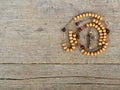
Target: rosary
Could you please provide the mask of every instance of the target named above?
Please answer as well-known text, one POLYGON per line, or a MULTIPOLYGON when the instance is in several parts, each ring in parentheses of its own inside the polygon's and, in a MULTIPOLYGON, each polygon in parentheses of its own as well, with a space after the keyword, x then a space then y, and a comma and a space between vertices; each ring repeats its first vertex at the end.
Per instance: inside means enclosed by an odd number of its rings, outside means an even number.
POLYGON ((62 46, 63 50, 65 50, 67 52, 73 52, 71 51, 75 50, 75 49, 77 45, 79 49, 82 54, 90 56, 94 56, 98 55, 104 51, 105 51, 108 45, 108 37, 110 30, 105 27, 105 22, 103 21, 103 17, 100 16, 100 15, 93 13, 81 13, 81 14, 74 17, 65 25, 63 29, 61 29, 63 33, 63 37, 62 46), (91 36, 92 32, 89 32, 86 36, 86 45, 82 43, 80 35, 83 32, 81 31, 86 31, 86 30, 90 31, 87 29, 92 29, 96 31, 97 31, 97 43, 95 47, 93 48, 91 48, 91 44, 92 38, 96 38, 96 37, 91 36), (68 40, 65 40, 65 35, 67 36, 68 40), (70 29, 66 29, 69 27, 70 27, 70 29), (69 25, 72 24, 74 25, 69 25), (72 27, 73 26, 75 27, 72 27))

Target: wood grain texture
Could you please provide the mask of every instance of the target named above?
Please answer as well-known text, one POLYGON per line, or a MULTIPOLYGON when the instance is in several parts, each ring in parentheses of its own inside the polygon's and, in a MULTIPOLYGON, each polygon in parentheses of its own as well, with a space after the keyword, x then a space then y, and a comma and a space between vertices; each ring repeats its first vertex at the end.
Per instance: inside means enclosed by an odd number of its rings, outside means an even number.
POLYGON ((120 43, 119 39, 120 29, 120 0, 0 0, 0 90, 119 90, 120 88, 120 43), (74 52, 70 53, 64 52, 60 46, 62 38, 62 33, 60 30, 72 17, 82 12, 87 12, 85 11, 93 12, 97 13, 103 16, 107 24, 107 26, 111 31, 109 38, 109 42, 110 44, 108 48, 105 52, 98 56, 94 57, 88 57, 81 54, 77 48, 74 52))

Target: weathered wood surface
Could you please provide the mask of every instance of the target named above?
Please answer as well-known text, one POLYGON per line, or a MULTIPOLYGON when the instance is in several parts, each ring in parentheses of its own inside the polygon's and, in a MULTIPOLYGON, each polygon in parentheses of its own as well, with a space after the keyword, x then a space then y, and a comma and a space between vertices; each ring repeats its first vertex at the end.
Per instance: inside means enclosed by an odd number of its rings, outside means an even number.
POLYGON ((0 90, 120 90, 120 43, 119 39, 120 29, 119 24, 120 26, 120 0, 0 0, 0 90), (103 16, 107 24, 111 31, 110 36, 110 44, 108 48, 105 52, 98 56, 94 57, 89 57, 82 55, 76 48, 75 52, 67 53, 63 51, 60 45, 62 37, 62 34, 60 30, 73 16, 85 11, 93 12, 97 13, 103 16))

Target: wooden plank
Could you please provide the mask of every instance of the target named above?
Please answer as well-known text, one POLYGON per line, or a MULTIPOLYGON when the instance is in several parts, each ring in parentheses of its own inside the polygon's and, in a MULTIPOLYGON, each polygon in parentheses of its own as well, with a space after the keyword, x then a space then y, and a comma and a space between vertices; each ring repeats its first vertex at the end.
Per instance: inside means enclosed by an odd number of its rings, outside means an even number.
POLYGON ((120 63, 120 45, 119 36, 120 32, 119 28, 120 22, 120 13, 119 0, 114 1, 114 0, 95 1, 81 0, 73 0, 75 1, 67 0, 24 0, 1 0, 0 3, 0 18, 1 16, 0 25, 0 63, 116 63, 120 63), (107 50, 107 51, 100 55, 95 57, 87 57, 83 55, 80 54, 78 50, 72 53, 67 53, 62 50, 60 45, 62 36, 62 34, 60 30, 73 16, 85 11, 90 11, 98 13, 104 16, 105 20, 106 20, 107 24, 111 31, 110 38, 110 44, 107 50))
POLYGON ((0 64, 0 72, 3 72, 1 73, 0 74, 0 89, 5 90, 35 90, 33 89, 40 90, 54 90, 52 89, 58 90, 62 89, 63 90, 74 90, 72 89, 79 90, 79 89, 86 90, 102 90, 100 89, 107 90, 119 90, 120 86, 120 65, 80 65, 60 65, 48 64, 50 65, 42 64, 25 65, 17 64, 19 65, 13 64, 0 64))

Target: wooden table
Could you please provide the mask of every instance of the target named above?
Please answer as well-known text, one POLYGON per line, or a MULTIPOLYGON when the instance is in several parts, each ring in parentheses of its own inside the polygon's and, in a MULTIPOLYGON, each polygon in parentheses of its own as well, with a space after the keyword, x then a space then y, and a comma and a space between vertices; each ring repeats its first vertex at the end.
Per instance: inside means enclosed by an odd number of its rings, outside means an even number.
POLYGON ((120 0, 0 0, 0 90, 120 90, 120 0), (91 57, 85 56, 80 53, 78 49, 71 53, 67 53, 63 51, 60 45, 61 44, 62 34, 60 30, 72 17, 82 12, 87 12, 85 11, 93 12, 97 13, 103 16, 108 26, 111 31, 110 35, 109 46, 107 50, 99 56, 91 57))

